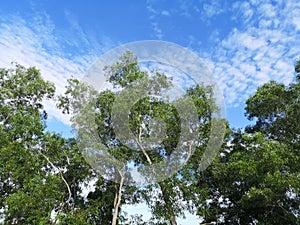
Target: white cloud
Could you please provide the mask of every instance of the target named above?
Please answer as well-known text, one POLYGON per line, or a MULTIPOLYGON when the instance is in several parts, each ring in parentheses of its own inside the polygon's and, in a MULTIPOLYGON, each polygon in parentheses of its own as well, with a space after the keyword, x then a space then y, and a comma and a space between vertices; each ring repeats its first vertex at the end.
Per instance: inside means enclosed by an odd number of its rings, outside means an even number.
POLYGON ((164 35, 163 34, 162 29, 160 29, 159 24, 156 22, 152 22, 151 24, 153 28, 155 35, 157 39, 162 39, 164 35))
POLYGON ((221 3, 217 0, 213 0, 208 4, 209 3, 204 3, 203 6, 203 12, 202 10, 203 15, 206 20, 212 18, 212 17, 220 14, 226 10, 223 7, 222 9, 221 3))
MULTIPOLYGON (((162 16, 171 18, 176 15, 189 17, 192 15, 198 18, 205 14, 207 19, 230 9, 232 23, 243 23, 242 27, 232 29, 228 36, 223 36, 221 29, 214 29, 209 38, 215 45, 212 52, 198 53, 205 58, 207 64, 217 78, 226 97, 226 101, 229 106, 240 105, 256 88, 271 79, 286 83, 292 82, 294 61, 298 59, 300 44, 300 2, 296 0, 276 1, 276 2, 268 0, 263 2, 255 0, 245 1, 236 1, 227 9, 223 9, 219 1, 214 0, 209 3, 197 5, 178 0, 178 8, 165 9, 158 9, 153 1, 147 0, 147 7, 151 24, 156 38, 161 39, 165 37, 166 33, 159 21, 162 16)), ((1 16, 0 21, 0 67, 9 66, 11 61, 15 61, 27 66, 37 66, 41 71, 43 76, 56 84, 58 93, 62 93, 68 77, 72 75, 79 77, 83 75, 86 69, 95 57, 115 45, 109 38, 103 37, 99 44, 99 38, 91 38, 81 28, 79 23, 70 11, 65 11, 65 15, 70 25, 70 30, 59 32, 47 14, 40 13, 27 20, 17 16, 1 16), (69 51, 64 45, 71 46, 74 51, 69 51)), ((49 114, 67 123, 67 119, 55 108, 53 103, 46 103, 49 114)), ((194 43, 198 41, 195 35, 191 35, 186 37, 189 43, 194 43)))
MULTIPOLYGON (((287 84, 293 80, 294 62, 299 58, 300 41, 300 2, 296 0, 282 0, 274 1, 270 0, 262 1, 254 0, 246 1, 238 1, 231 3, 218 0, 214 0, 209 2, 200 1, 189 1, 177 0, 177 7, 169 9, 172 13, 172 18, 176 16, 186 16, 190 22, 192 16, 194 21, 201 19, 199 26, 201 21, 209 28, 213 26, 212 18, 219 15, 222 17, 228 14, 228 19, 225 24, 229 27, 213 27, 208 38, 209 42, 215 45, 207 48, 210 52, 204 52, 201 46, 197 44, 197 39, 192 37, 197 37, 193 32, 185 37, 189 46, 199 47, 198 52, 205 60, 209 67, 215 75, 226 97, 227 106, 239 106, 261 85, 272 79, 287 84)), ((162 34, 167 35, 168 28, 164 29, 160 26, 159 19, 160 6, 157 1, 152 1, 148 0, 149 13, 151 14, 151 21, 155 20, 153 28, 158 36, 163 38, 162 34)), ((195 31, 200 30, 195 27, 195 31)))
POLYGON ((152 27, 154 33, 154 37, 158 39, 162 39, 164 36, 164 35, 160 26, 158 22, 159 15, 160 16, 170 16, 170 12, 166 10, 162 10, 162 11, 156 9, 152 6, 152 2, 151 0, 147 0, 147 9, 149 13, 149 20, 152 27))
POLYGON ((164 16, 170 16, 170 12, 166 10, 164 10, 160 13, 164 16))
POLYGON ((225 39, 219 41, 211 54, 207 54, 207 60, 213 72, 219 81, 220 85, 224 92, 226 101, 228 106, 238 106, 245 101, 247 97, 253 93, 257 87, 270 80, 275 80, 287 84, 292 81, 294 68, 293 68, 295 60, 299 57, 300 39, 300 34, 298 31, 300 25, 295 25, 295 21, 299 20, 300 15, 294 12, 299 12, 300 4, 298 1, 289 0, 275 5, 268 2, 263 3, 258 1, 242 2, 237 2, 233 4, 233 9, 237 10, 235 16, 231 17, 234 21, 240 14, 244 14, 244 27, 239 29, 235 28, 225 39))
POLYGON ((191 17, 192 16, 192 12, 191 12, 193 9, 194 2, 193 1, 179 0, 178 2, 180 10, 180 14, 183 16, 187 17, 191 17))
MULTIPOLYGON (((0 22, 0 67, 10 67, 12 62, 16 62, 26 66, 34 66, 40 69, 42 76, 47 80, 53 82, 56 86, 56 94, 62 94, 64 91, 67 79, 72 76, 80 78, 84 75, 85 71, 90 64, 96 57, 96 53, 100 54, 102 52, 91 52, 91 51, 81 55, 73 52, 65 52, 67 51, 62 49, 68 44, 76 47, 76 41, 79 41, 78 46, 86 45, 88 48, 92 49, 88 42, 87 35, 82 32, 79 26, 76 27, 73 43, 66 43, 64 38, 62 43, 58 41, 59 38, 55 32, 56 27, 55 26, 46 14, 36 14, 30 19, 26 20, 22 17, 9 15, 2 15, 0 22)), ((50 117, 52 116, 65 123, 65 124, 69 124, 69 120, 68 116, 64 115, 55 107, 55 103, 52 101, 46 101, 45 107, 50 117)))

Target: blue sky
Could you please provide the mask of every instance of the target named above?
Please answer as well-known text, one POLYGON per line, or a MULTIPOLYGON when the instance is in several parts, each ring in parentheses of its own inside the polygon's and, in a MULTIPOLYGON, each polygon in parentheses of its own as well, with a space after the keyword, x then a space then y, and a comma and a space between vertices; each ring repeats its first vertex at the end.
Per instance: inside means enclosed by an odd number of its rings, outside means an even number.
MULTIPOLYGON (((1 2, 0 11, 0 67, 10 67, 10 62, 15 61, 27 66, 35 66, 41 70, 43 76, 56 84, 58 94, 63 93, 67 78, 72 75, 81 79, 93 61, 106 51, 125 43, 143 40, 162 40, 176 43, 195 52, 203 59, 218 81, 220 87, 224 93, 227 111, 227 117, 233 127, 243 127, 247 122, 244 116, 244 102, 256 89, 260 85, 272 79, 287 84, 293 80, 294 63, 300 55, 300 0, 267 0, 263 1, 255 0, 242 1, 218 0, 156 0, 100 1, 92 0, 82 1, 60 0, 44 1, 25 1, 12 0, 1 2)), ((67 135, 68 118, 60 113, 53 102, 46 102, 46 109, 49 114, 49 129, 57 131, 67 135)))
MULTIPOLYGON (((7 67, 13 61, 26 65, 38 66, 44 77, 57 85, 57 93, 62 93, 67 78, 72 75, 79 78, 83 76, 90 64, 106 51, 125 43, 143 40, 161 40, 173 42, 194 51, 204 60, 219 82, 225 96, 227 111, 227 118, 234 127, 246 125, 247 121, 243 116, 244 102, 249 95, 253 94, 256 88, 271 79, 288 84, 293 78, 293 65, 299 56, 300 34, 300 2, 296 0, 260 1, 254 0, 247 1, 197 0, 185 1, 181 0, 167 1, 160 0, 102 1, 25 1, 12 0, 1 3, 0 12, 0 66, 7 67)), ((53 124, 48 125, 58 128, 61 120, 66 125, 68 119, 55 108, 53 103, 49 102, 46 106, 53 124)))

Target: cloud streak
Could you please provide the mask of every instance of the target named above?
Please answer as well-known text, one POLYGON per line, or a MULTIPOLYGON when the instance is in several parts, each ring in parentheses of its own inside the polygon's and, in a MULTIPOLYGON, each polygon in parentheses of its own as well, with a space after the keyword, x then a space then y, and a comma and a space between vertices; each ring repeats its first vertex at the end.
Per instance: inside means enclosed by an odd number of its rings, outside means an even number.
MULTIPOLYGON (((95 42, 89 40, 88 35, 83 32, 78 24, 71 18, 67 18, 72 25, 70 31, 73 35, 73 39, 67 39, 60 36, 55 25, 51 20, 47 14, 36 13, 30 20, 19 16, 7 15, 0 17, 0 67, 10 67, 12 62, 16 62, 26 66, 34 66, 40 69, 42 76, 47 80, 53 82, 56 86, 56 94, 61 94, 64 92, 67 79, 72 76, 77 78, 81 78, 90 64, 96 59, 97 55, 101 54, 103 50, 112 47, 99 44, 95 45, 95 42), (65 45, 68 45, 72 51, 66 51, 65 45), (82 49, 88 49, 83 53, 82 49)), ((50 117, 54 117, 64 123, 69 125, 69 117, 61 113, 56 107, 54 101, 47 101, 44 106, 50 117)), ((69 12, 65 16, 72 16, 69 12)), ((104 44, 111 44, 111 41, 104 44)))

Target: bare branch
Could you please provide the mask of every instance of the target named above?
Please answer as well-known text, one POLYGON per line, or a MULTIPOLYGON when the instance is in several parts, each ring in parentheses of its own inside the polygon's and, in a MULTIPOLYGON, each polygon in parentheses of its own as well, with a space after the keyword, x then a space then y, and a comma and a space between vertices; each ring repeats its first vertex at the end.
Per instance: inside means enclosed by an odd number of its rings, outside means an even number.
POLYGON ((38 151, 47 161, 52 167, 53 169, 58 171, 60 175, 68 190, 69 198, 68 196, 67 204, 70 205, 70 203, 72 196, 71 190, 69 185, 63 176, 62 172, 59 168, 54 165, 46 155, 39 151, 38 151))
POLYGON ((151 159, 144 148, 143 147, 141 143, 142 141, 141 142, 142 127, 140 127, 139 130, 138 139, 136 139, 136 141, 139 147, 143 153, 147 160, 150 165, 152 165, 152 163, 151 159))

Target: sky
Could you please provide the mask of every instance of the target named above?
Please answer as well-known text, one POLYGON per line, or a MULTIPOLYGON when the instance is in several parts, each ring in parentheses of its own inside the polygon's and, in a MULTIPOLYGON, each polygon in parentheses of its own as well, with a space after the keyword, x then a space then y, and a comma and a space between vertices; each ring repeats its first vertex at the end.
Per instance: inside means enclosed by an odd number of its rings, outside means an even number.
MULTIPOLYGON (((61 0, 43 1, 14 0, 6 1, 2 0, 0 6, 0 67, 10 67, 12 62, 17 62, 26 66, 36 66, 41 72, 45 79, 54 82, 57 88, 57 94, 63 94, 67 79, 71 76, 82 78, 89 67, 96 59, 109 50, 126 43, 144 40, 159 40, 173 42, 194 52, 203 60, 215 77, 224 95, 226 106, 226 115, 232 127, 242 127, 249 123, 244 116, 245 100, 254 93, 259 86, 270 80, 275 80, 282 83, 287 84, 294 80, 294 65, 300 55, 300 0, 267 0, 263 1, 255 0, 208 0, 131 0, 125 1, 117 0, 101 1, 91 0, 81 1, 61 0)), ((45 102, 45 107, 49 115, 48 129, 59 132, 66 136, 70 136, 69 127, 69 118, 61 113, 55 106, 53 101, 45 102)))

